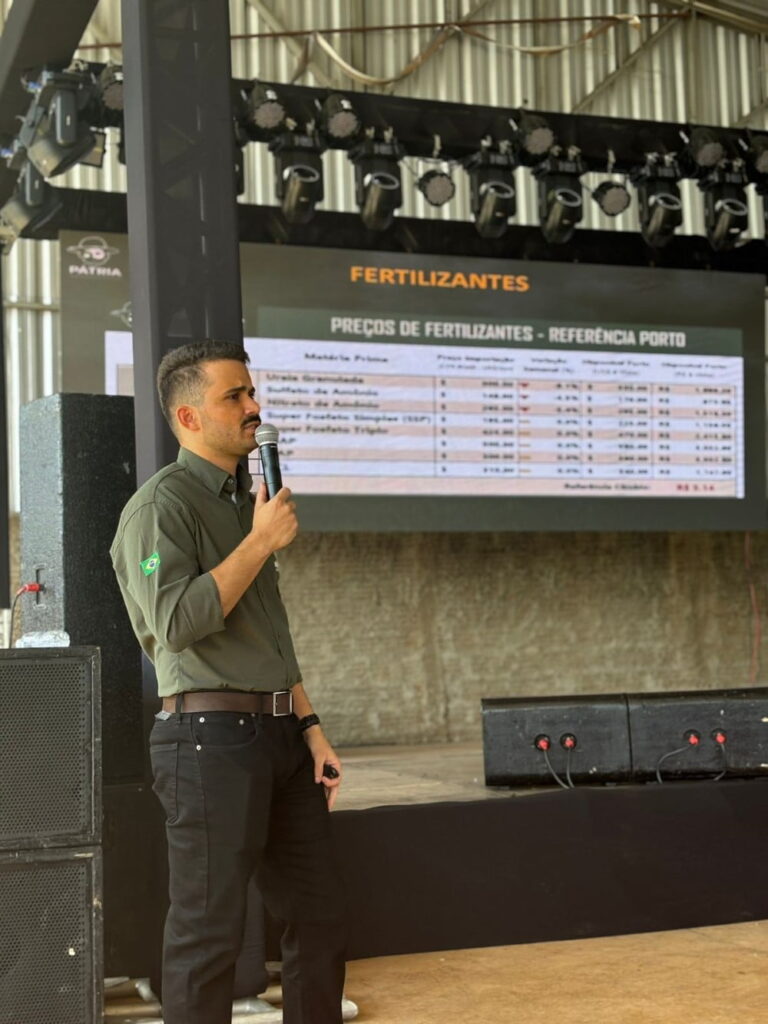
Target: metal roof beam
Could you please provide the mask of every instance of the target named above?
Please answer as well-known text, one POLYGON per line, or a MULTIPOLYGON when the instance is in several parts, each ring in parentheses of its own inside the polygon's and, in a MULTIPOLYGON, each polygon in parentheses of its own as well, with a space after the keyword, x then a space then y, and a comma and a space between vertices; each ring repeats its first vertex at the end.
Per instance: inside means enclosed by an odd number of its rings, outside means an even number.
POLYGON ((699 14, 734 29, 753 34, 768 34, 768 18, 760 17, 757 9, 752 7, 744 7, 736 3, 715 3, 702 0, 656 0, 660 3, 680 11, 694 11, 699 14))
POLYGON ((582 113, 595 99, 612 86, 627 73, 640 57, 646 55, 651 48, 661 39, 679 25, 677 21, 667 21, 657 31, 653 33, 615 69, 604 78, 585 96, 581 98, 573 108, 572 113, 582 113))

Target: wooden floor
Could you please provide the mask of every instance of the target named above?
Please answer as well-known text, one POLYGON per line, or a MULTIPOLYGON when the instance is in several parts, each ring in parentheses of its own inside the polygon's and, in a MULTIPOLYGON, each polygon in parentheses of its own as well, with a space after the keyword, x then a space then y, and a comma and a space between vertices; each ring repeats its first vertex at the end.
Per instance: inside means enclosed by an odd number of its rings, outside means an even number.
MULTIPOLYGON (((349 963, 346 995, 358 1005, 360 1024, 649 1024, 768 1024, 768 921, 629 936, 388 957, 349 963)), ((108 1024, 152 1018, 145 1003, 108 1003, 108 1024)), ((234 1020, 256 1024, 259 1014, 234 1020)))
POLYGON ((356 747, 338 750, 344 769, 344 780, 336 807, 340 810, 359 810, 382 805, 395 805, 507 798, 511 795, 519 796, 540 791, 534 788, 515 790, 485 787, 482 743, 470 743, 405 746, 356 747))
POLYGON ((360 1024, 553 1024, 684 1024, 766 1024, 768 1020, 768 921, 670 932, 386 958, 349 964, 347 994, 360 1005, 360 1024))

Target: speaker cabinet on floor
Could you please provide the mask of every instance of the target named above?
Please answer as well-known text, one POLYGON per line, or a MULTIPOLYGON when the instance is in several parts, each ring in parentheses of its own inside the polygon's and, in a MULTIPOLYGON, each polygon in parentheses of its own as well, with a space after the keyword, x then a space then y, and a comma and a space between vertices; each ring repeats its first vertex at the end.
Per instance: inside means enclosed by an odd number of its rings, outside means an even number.
POLYGON ((101 855, 98 846, 0 853, 0 1024, 101 1024, 102 963, 101 958, 101 855))
POLYGON ((482 700, 482 714, 486 785, 523 786, 574 782, 640 782, 655 779, 755 777, 768 775, 768 687, 745 690, 671 692, 548 698, 495 698, 482 700))
POLYGON ((621 781, 630 778, 631 767, 625 699, 621 695, 600 697, 526 698, 483 699, 482 714, 486 785, 535 785, 552 783, 555 779, 546 761, 557 775, 570 774, 571 780, 582 782, 600 780, 621 781), (575 736, 575 745, 570 750, 564 745, 568 736, 575 736))
POLYGON ((92 647, 0 651, 0 1024, 94 1024, 101 1021, 103 965, 102 908, 100 690, 99 652, 92 647))
POLYGON ((97 844, 101 838, 101 776, 99 652, 92 648, 27 649, 0 651, 0 849, 32 848, 40 846, 97 844))
POLYGON ((714 777, 721 774, 744 777, 765 775, 768 771, 768 689, 733 690, 632 694, 627 696, 633 761, 633 776, 638 781, 655 778, 658 772, 662 780, 687 777, 714 777))

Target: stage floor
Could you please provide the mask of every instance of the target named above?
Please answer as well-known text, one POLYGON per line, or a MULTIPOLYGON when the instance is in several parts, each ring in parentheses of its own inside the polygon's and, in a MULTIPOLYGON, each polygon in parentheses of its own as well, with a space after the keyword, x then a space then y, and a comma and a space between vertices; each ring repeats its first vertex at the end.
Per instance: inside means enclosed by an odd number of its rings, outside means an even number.
POLYGON ((407 746, 375 746, 340 748, 338 752, 344 766, 344 781, 336 807, 340 810, 362 810, 377 806, 427 804, 457 801, 472 801, 518 796, 542 791, 536 788, 514 790, 485 786, 482 743, 442 744, 407 746))
POLYGON ((660 1024, 686 1020, 699 1024, 764 1024, 768 1019, 766 980, 768 969, 768 920, 751 923, 635 935, 388 957, 352 962, 348 969, 347 996, 358 1004, 360 1024, 549 1024, 557 1020, 573 1024, 660 1024))
MULTIPOLYGON (((346 996, 358 1005, 361 1024, 547 1024, 558 1020, 573 1024, 664 1024, 687 1020, 697 1024, 765 1024, 768 1018, 765 989, 768 972, 768 920, 750 923, 623 936, 384 957, 352 962, 348 966, 346 996)), ((157 1022, 157 1007, 135 1000, 107 1002, 107 1024, 137 1024, 141 1021, 157 1022)), ((233 1018, 243 1024, 278 1021, 279 1013, 233 1018)), ((278 1007, 280 994, 277 989, 267 995, 278 1007)))

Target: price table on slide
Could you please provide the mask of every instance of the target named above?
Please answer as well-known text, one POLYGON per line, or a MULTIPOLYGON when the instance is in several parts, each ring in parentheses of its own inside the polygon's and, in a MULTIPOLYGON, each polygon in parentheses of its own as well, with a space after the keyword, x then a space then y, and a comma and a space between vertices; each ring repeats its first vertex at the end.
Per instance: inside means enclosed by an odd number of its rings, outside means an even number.
POLYGON ((743 359, 739 356, 533 348, 484 348, 421 344, 248 338, 252 370, 263 419, 280 428, 282 470, 294 489, 303 493, 540 495, 654 497, 740 497, 744 496, 743 359))

